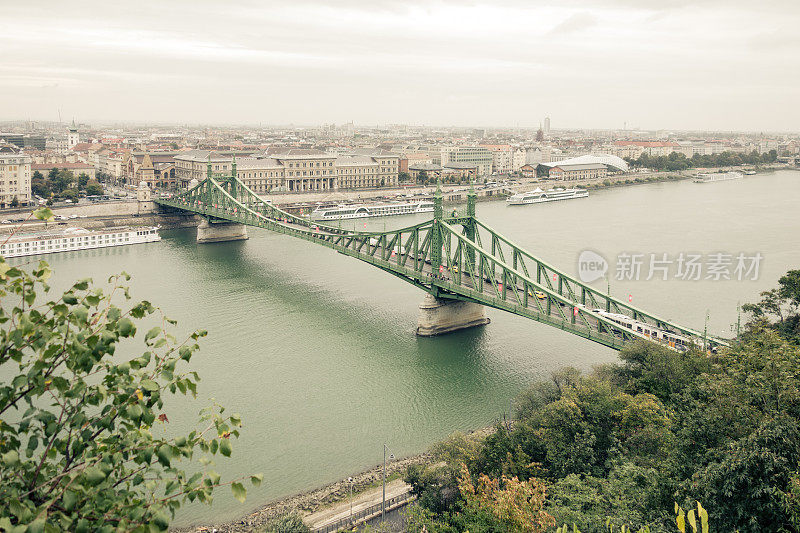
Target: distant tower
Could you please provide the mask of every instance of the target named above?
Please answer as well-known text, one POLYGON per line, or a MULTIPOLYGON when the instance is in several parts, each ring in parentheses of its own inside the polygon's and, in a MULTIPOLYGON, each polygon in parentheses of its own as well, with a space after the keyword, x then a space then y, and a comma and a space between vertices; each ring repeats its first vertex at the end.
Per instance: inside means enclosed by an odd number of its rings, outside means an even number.
POLYGON ((536 137, 536 141, 543 141, 544 139, 544 133, 541 127, 541 125, 537 132, 536 137))
POLYGON ((550 132, 550 117, 545 117, 544 122, 544 132, 545 134, 549 134, 550 132))
POLYGON ((69 131, 67 138, 67 150, 74 148, 79 142, 79 134, 73 118, 72 126, 70 126, 69 131))

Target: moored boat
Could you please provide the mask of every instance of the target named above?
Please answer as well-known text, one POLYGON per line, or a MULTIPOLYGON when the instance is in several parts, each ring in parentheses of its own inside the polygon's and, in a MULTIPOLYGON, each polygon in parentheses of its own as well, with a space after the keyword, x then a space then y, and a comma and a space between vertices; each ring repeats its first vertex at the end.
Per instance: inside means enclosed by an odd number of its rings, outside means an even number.
POLYGON ((559 188, 544 190, 538 188, 532 191, 514 194, 506 199, 507 205, 521 205, 532 204, 588 197, 589 194, 587 189, 573 188, 567 189, 559 188))
POLYGON ((318 206, 311 214, 311 220, 336 220, 375 217, 403 215, 429 212, 433 212, 434 206, 433 202, 429 201, 422 201, 418 202, 383 203, 371 204, 342 204, 330 206, 318 206))
POLYGON ((0 236, 0 255, 7 258, 14 257, 31 256, 70 251, 84 250, 160 241, 157 227, 130 227, 99 230, 89 230, 82 228, 71 227, 63 230, 44 231, 33 233, 16 234, 9 237, 4 241, 0 236))
POLYGON ((739 179, 743 177, 742 173, 732 171, 730 172, 706 173, 698 173, 693 181, 696 183, 706 183, 739 179))

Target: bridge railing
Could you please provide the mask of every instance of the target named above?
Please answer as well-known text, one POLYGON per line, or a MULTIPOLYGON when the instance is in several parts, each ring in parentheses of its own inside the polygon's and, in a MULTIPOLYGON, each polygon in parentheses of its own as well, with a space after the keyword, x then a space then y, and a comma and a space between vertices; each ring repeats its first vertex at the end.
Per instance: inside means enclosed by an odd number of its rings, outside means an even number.
MULTIPOLYGON (((315 533, 330 533, 339 531, 346 528, 350 528, 360 523, 370 519, 380 514, 383 508, 383 503, 378 503, 355 512, 350 516, 311 530, 315 533)), ((414 499, 414 495, 410 491, 386 500, 385 505, 385 510, 393 509, 409 503, 414 499)))

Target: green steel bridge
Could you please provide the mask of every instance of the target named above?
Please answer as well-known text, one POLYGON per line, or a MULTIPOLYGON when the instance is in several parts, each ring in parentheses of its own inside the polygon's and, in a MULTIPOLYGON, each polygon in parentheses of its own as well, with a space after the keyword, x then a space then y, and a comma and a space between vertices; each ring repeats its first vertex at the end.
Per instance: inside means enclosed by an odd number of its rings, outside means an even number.
MULTIPOLYGON (((655 330, 709 351, 726 346, 727 342, 654 315, 581 282, 520 247, 476 218, 475 191, 470 187, 466 209, 445 214, 438 184, 434 200, 434 214, 431 220, 403 228, 387 231, 351 231, 318 223, 286 212, 263 200, 236 177, 236 164, 234 159, 231 175, 213 174, 209 163, 206 178, 179 195, 154 200, 159 206, 199 214, 210 222, 242 224, 282 233, 320 245, 368 263, 417 287, 439 300, 471 302, 516 314, 563 330, 617 350, 638 339, 654 340, 655 330), (621 315, 633 319, 635 327, 622 325, 621 315)), ((671 340, 658 340, 675 348, 676 344, 671 340)))

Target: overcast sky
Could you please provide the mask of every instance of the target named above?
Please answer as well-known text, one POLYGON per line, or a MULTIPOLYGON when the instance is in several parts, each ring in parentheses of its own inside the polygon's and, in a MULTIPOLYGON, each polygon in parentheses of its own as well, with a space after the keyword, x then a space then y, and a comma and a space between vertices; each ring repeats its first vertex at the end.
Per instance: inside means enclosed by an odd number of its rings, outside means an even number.
POLYGON ((64 119, 203 123, 296 124, 338 123, 503 126, 536 126, 548 115, 554 127, 619 128, 623 126, 656 129, 701 129, 775 131, 800 131, 800 0, 577 0, 555 1, 289 0, 280 2, 247 0, 140 0, 124 2, 77 0, 2 1, 0 18, 0 119, 57 119, 59 108, 64 119))

